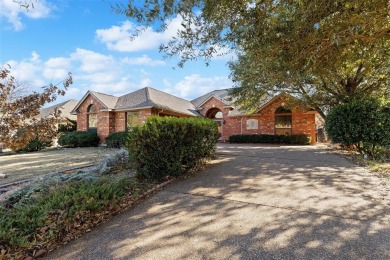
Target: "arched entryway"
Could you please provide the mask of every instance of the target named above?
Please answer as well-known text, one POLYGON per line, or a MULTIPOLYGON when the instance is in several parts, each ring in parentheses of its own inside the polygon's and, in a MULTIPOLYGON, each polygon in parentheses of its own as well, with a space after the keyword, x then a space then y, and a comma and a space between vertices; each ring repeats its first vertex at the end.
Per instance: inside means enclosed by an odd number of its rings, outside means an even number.
POLYGON ((292 114, 291 110, 285 107, 281 106, 275 110, 275 134, 278 135, 291 135, 292 133, 292 114))
POLYGON ((218 134, 219 132, 218 138, 221 138, 223 135, 223 114, 221 110, 217 108, 212 108, 208 110, 206 114, 206 117, 211 119, 215 121, 218 125, 218 134))

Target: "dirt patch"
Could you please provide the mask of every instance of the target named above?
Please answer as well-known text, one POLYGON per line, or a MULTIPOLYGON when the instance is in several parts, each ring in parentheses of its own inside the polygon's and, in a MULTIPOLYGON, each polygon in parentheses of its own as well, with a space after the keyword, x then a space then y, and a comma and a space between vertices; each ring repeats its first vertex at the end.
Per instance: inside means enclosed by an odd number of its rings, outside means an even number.
POLYGON ((6 174, 7 178, 4 179, 0 179, 0 185, 37 177, 42 176, 48 173, 70 170, 79 167, 83 167, 91 165, 95 165, 108 156, 116 153, 118 149, 95 147, 90 147, 86 148, 64 148, 43 150, 43 151, 31 153, 0 156, 0 173, 6 174))

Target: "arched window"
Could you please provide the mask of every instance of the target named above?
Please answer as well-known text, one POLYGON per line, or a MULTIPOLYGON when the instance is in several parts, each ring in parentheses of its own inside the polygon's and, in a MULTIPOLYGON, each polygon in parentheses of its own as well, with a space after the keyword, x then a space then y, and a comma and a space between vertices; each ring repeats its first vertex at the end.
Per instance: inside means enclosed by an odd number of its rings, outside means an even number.
POLYGON ((275 134, 278 135, 291 135, 292 133, 292 114, 291 110, 282 106, 275 110, 275 134))
POLYGON ((97 129, 97 125, 98 121, 97 116, 97 109, 95 105, 92 104, 88 107, 87 112, 88 126, 88 131, 96 131, 97 129))

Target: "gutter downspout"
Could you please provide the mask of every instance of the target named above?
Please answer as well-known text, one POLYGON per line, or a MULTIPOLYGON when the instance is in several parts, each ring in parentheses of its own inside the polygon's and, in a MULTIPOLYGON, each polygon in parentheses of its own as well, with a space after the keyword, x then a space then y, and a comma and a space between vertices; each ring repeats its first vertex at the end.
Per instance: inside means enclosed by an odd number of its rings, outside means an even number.
POLYGON ((164 111, 164 109, 161 109, 157 114, 159 117, 160 115, 160 113, 164 111))

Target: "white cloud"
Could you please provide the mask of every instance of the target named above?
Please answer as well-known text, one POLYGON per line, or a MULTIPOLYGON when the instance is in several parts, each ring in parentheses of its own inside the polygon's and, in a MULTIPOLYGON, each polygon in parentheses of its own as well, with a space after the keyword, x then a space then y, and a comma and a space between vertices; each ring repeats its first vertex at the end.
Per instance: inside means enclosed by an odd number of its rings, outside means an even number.
POLYGON ((37 87, 33 82, 37 79, 36 75, 40 73, 41 69, 42 61, 41 61, 39 56, 36 52, 32 52, 31 57, 27 59, 24 59, 21 61, 10 60, 4 63, 11 65, 12 74, 15 78, 17 80, 22 83, 27 82, 29 82, 29 84, 33 84, 33 87, 37 87))
POLYGON ((43 74, 45 78, 50 79, 56 79, 58 80, 65 79, 71 69, 71 60, 68 58, 60 57, 56 57, 58 58, 51 58, 44 63, 43 70, 43 74))
POLYGON ((232 82, 225 76, 214 76, 206 77, 199 74, 193 74, 186 76, 177 82, 176 79, 166 77, 158 79, 153 78, 153 69, 140 68, 132 66, 132 63, 138 63, 144 66, 152 66, 156 61, 145 55, 137 58, 127 59, 119 58, 112 56, 85 49, 78 48, 67 56, 44 59, 36 52, 32 52, 30 57, 19 61, 13 60, 4 62, 10 64, 12 73, 19 82, 24 83, 33 90, 39 90, 41 86, 46 86, 50 83, 57 84, 66 78, 68 72, 72 72, 74 83, 68 90, 66 96, 56 100, 60 102, 71 98, 80 99, 88 89, 114 95, 123 95, 146 86, 159 87, 164 91, 183 98, 192 99, 216 89, 228 88, 232 86, 232 82))
POLYGON ((160 44, 166 42, 170 39, 177 34, 177 30, 181 27, 182 18, 178 16, 171 21, 168 26, 166 30, 162 32, 158 32, 154 30, 150 26, 141 31, 135 38, 131 40, 132 35, 134 35, 139 28, 133 23, 129 21, 125 21, 119 26, 113 26, 107 29, 100 29, 96 30, 96 36, 99 41, 105 44, 108 49, 123 52, 135 52, 147 50, 157 49, 160 44))
POLYGON ((102 71, 115 69, 116 64, 114 57, 113 57, 109 55, 105 55, 89 50, 78 48, 77 47, 76 51, 71 54, 70 57, 73 60, 78 61, 81 63, 80 70, 88 73, 102 71))
POLYGON ((184 98, 188 99, 192 99, 200 96, 204 94, 217 89, 221 89, 230 88, 232 84, 231 80, 227 77, 221 76, 207 77, 203 77, 198 74, 193 74, 188 76, 184 77, 184 79, 180 81, 173 87, 166 87, 170 85, 169 81, 164 82, 165 87, 165 91, 174 95, 184 98))
MULTIPOLYGON (((48 17, 51 15, 53 9, 55 8, 54 5, 44 0, 37 0, 31 1, 29 8, 27 9, 21 6, 26 1, 4 0, 0 0, 0 20, 6 20, 12 27, 15 31, 19 31, 23 29, 24 25, 22 21, 22 17, 23 15, 33 19, 40 19, 48 17), (31 6, 33 3, 34 7, 31 6)), ((28 4, 30 1, 27 1, 28 4)))
POLYGON ((132 65, 137 65, 154 66, 161 66, 166 64, 165 61, 161 60, 155 60, 151 58, 147 55, 142 55, 142 56, 134 58, 129 58, 127 57, 123 59, 122 58, 122 62, 132 65))

